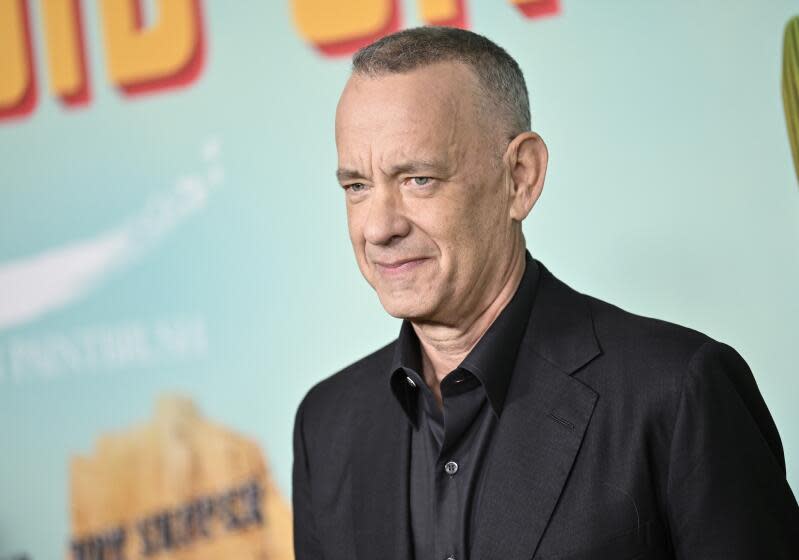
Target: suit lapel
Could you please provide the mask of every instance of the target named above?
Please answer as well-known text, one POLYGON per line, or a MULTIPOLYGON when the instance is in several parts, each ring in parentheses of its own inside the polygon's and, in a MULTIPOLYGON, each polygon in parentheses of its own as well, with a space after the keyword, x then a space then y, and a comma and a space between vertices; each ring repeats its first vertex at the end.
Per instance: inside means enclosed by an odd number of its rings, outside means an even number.
POLYGON ((528 560, 533 557, 567 480, 595 406, 597 393, 570 375, 600 353, 586 299, 555 279, 540 263, 541 273, 535 303, 519 352, 507 396, 487 462, 485 477, 472 534, 471 557, 477 560, 528 560))
MULTIPOLYGON (((519 352, 487 462, 484 482, 472 532, 471 558, 478 560, 528 560, 533 557, 565 485, 593 412, 598 394, 570 375, 600 353, 586 299, 556 279, 539 263, 541 269, 534 306, 519 352)), ((351 488, 353 534, 358 560, 377 558, 405 560, 413 557, 409 519, 410 425, 401 407, 391 393, 386 378, 377 374, 384 386, 372 393, 375 401, 362 404, 357 435, 359 441, 353 457, 351 488)))
POLYGON ((401 408, 392 395, 385 377, 379 376, 385 385, 379 393, 379 397, 361 418, 359 427, 355 433, 359 435, 360 441, 353 459, 352 495, 353 503, 352 512, 353 532, 358 560, 377 558, 407 560, 412 557, 409 523, 409 493, 408 476, 410 465, 410 424, 401 408))

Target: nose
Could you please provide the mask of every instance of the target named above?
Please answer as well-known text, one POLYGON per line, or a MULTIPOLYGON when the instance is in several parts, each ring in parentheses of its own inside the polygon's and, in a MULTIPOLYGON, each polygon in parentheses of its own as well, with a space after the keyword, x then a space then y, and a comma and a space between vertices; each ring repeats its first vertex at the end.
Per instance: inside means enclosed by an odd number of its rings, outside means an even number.
POLYGON ((401 197, 398 190, 388 185, 380 185, 375 188, 368 201, 368 214, 365 220, 363 234, 366 241, 373 245, 385 246, 408 235, 410 231, 410 223, 403 213, 401 197))

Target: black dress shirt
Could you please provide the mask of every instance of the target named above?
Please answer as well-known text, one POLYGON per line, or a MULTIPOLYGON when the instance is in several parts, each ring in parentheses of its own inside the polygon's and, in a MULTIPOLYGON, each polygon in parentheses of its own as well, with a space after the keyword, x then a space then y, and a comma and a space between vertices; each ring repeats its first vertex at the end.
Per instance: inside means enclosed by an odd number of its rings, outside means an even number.
POLYGON ((416 560, 464 560, 468 557, 473 515, 479 508, 483 466, 488 455, 493 431, 501 413, 519 347, 532 306, 538 275, 538 265, 527 252, 524 275, 513 297, 486 332, 458 367, 441 380, 443 412, 439 409, 432 391, 423 380, 419 341, 410 322, 403 321, 392 364, 391 387, 412 425, 410 471, 410 518, 416 560))

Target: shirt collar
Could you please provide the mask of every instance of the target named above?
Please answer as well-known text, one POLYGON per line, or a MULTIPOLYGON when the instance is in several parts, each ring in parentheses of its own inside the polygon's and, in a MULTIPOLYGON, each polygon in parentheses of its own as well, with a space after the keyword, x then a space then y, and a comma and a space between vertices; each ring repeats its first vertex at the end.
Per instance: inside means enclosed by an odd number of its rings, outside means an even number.
MULTIPOLYGON (((458 367, 468 371, 478 378, 485 390, 492 408, 497 416, 501 414, 519 347, 529 319, 539 274, 539 266, 526 250, 525 269, 518 287, 510 301, 458 367)), ((413 371, 418 375, 412 375, 418 382, 422 380, 422 366, 419 342, 412 325, 409 320, 403 320, 390 368, 390 381, 391 389, 412 422, 416 424, 416 401, 413 389, 405 378, 413 371)))

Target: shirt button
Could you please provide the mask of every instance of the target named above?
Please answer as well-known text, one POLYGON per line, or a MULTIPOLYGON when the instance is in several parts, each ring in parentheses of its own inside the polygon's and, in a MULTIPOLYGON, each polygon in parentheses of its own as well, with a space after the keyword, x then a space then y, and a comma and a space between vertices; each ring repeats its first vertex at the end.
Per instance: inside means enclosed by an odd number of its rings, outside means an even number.
POLYGON ((450 461, 445 464, 444 468, 447 474, 452 475, 453 475, 457 472, 458 468, 458 464, 454 461, 450 461))
POLYGON ((410 376, 406 376, 406 378, 407 382, 410 387, 415 388, 416 386, 416 384, 410 376))

